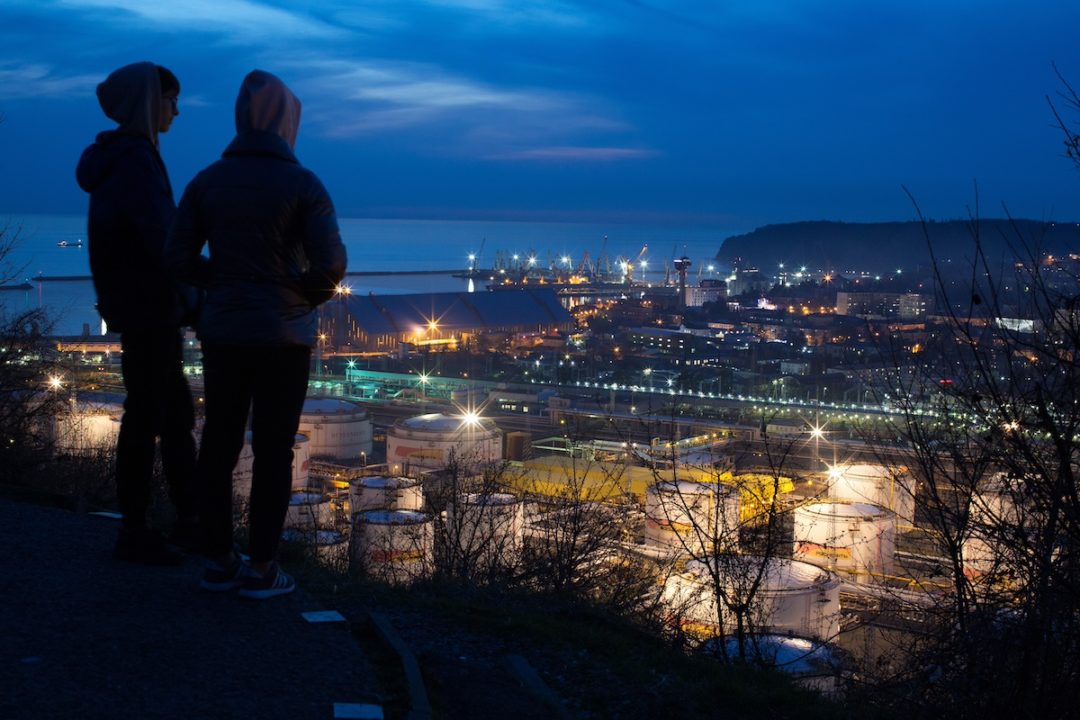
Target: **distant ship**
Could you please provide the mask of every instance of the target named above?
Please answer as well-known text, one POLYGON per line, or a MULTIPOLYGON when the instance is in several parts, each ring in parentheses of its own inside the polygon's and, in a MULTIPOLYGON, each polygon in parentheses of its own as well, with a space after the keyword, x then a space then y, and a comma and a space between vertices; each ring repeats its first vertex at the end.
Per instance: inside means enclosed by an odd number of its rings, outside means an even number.
POLYGON ((62 240, 58 241, 57 246, 64 248, 71 247, 80 248, 83 246, 83 242, 81 238, 74 241, 62 240))

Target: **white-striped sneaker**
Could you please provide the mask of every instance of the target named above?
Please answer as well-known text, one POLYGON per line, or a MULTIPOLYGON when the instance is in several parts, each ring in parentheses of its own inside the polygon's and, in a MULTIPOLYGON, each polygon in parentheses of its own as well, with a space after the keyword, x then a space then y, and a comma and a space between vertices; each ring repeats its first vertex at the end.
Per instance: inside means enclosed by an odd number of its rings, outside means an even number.
POLYGON ((206 562, 203 576, 200 582, 201 589, 213 592, 225 592, 241 587, 247 577, 258 576, 242 558, 234 556, 232 564, 226 567, 216 562, 208 560, 206 562))
POLYGON ((271 566, 267 573, 261 576, 254 572, 243 579, 238 595, 247 599, 262 600, 293 592, 296 587, 294 579, 279 568, 275 561, 271 566))

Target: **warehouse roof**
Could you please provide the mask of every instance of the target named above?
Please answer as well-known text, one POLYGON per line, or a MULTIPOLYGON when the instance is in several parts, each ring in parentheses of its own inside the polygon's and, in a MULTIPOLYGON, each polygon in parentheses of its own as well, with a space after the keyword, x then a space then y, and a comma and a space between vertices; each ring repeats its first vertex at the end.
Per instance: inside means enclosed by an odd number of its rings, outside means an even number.
POLYGON ((434 321, 441 330, 453 330, 542 325, 558 325, 572 322, 572 316, 560 303, 554 291, 550 289, 522 289, 473 293, 442 293, 395 295, 354 295, 347 300, 350 317, 367 333, 376 335, 405 333, 427 328, 434 321))

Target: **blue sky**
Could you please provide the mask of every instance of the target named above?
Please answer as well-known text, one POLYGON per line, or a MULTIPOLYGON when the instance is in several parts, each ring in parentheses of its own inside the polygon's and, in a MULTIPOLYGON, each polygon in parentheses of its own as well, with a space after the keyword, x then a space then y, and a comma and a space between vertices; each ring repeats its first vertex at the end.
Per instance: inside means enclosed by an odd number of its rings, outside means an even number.
POLYGON ((1080 176, 1062 156, 1063 147, 1045 98, 1059 90, 1052 63, 1080 86, 1080 53, 1075 49, 1080 3, 1063 1, 933 0, 763 0, 728 2, 637 0, 337 0, 290 3, 255 0, 0 0, 0 213, 82 212, 87 201, 72 179, 77 156, 97 131, 110 127, 94 100, 94 85, 117 66, 143 59, 173 68, 183 84, 179 117, 161 147, 178 195, 196 171, 217 157, 233 135, 232 106, 241 77, 256 66, 280 75, 305 103, 297 155, 324 179, 342 216, 586 220, 707 224, 742 230, 770 222, 816 219, 856 221, 910 219, 914 212, 900 187, 907 185, 931 218, 963 217, 978 197, 984 216, 1001 216, 1003 202, 1016 217, 1080 220, 1080 176))

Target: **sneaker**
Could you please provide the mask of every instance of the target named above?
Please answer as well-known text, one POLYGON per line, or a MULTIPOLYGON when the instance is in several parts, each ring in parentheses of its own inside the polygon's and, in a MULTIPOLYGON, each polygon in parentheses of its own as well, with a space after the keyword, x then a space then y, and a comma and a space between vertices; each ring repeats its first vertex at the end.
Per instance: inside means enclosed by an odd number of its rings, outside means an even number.
POLYGON ((276 561, 264 576, 253 573, 244 579, 238 594, 242 598, 261 600, 293 592, 296 587, 294 579, 279 568, 276 561))
POLYGON ((134 563, 157 566, 177 566, 182 564, 184 559, 183 555, 170 548, 161 533, 145 528, 121 528, 114 551, 114 558, 121 560, 134 563))
POLYGON ((223 566, 218 562, 207 560, 202 578, 199 585, 201 589, 213 592, 226 592, 242 586, 247 578, 257 576, 241 558, 234 557, 232 563, 227 567, 223 566))

